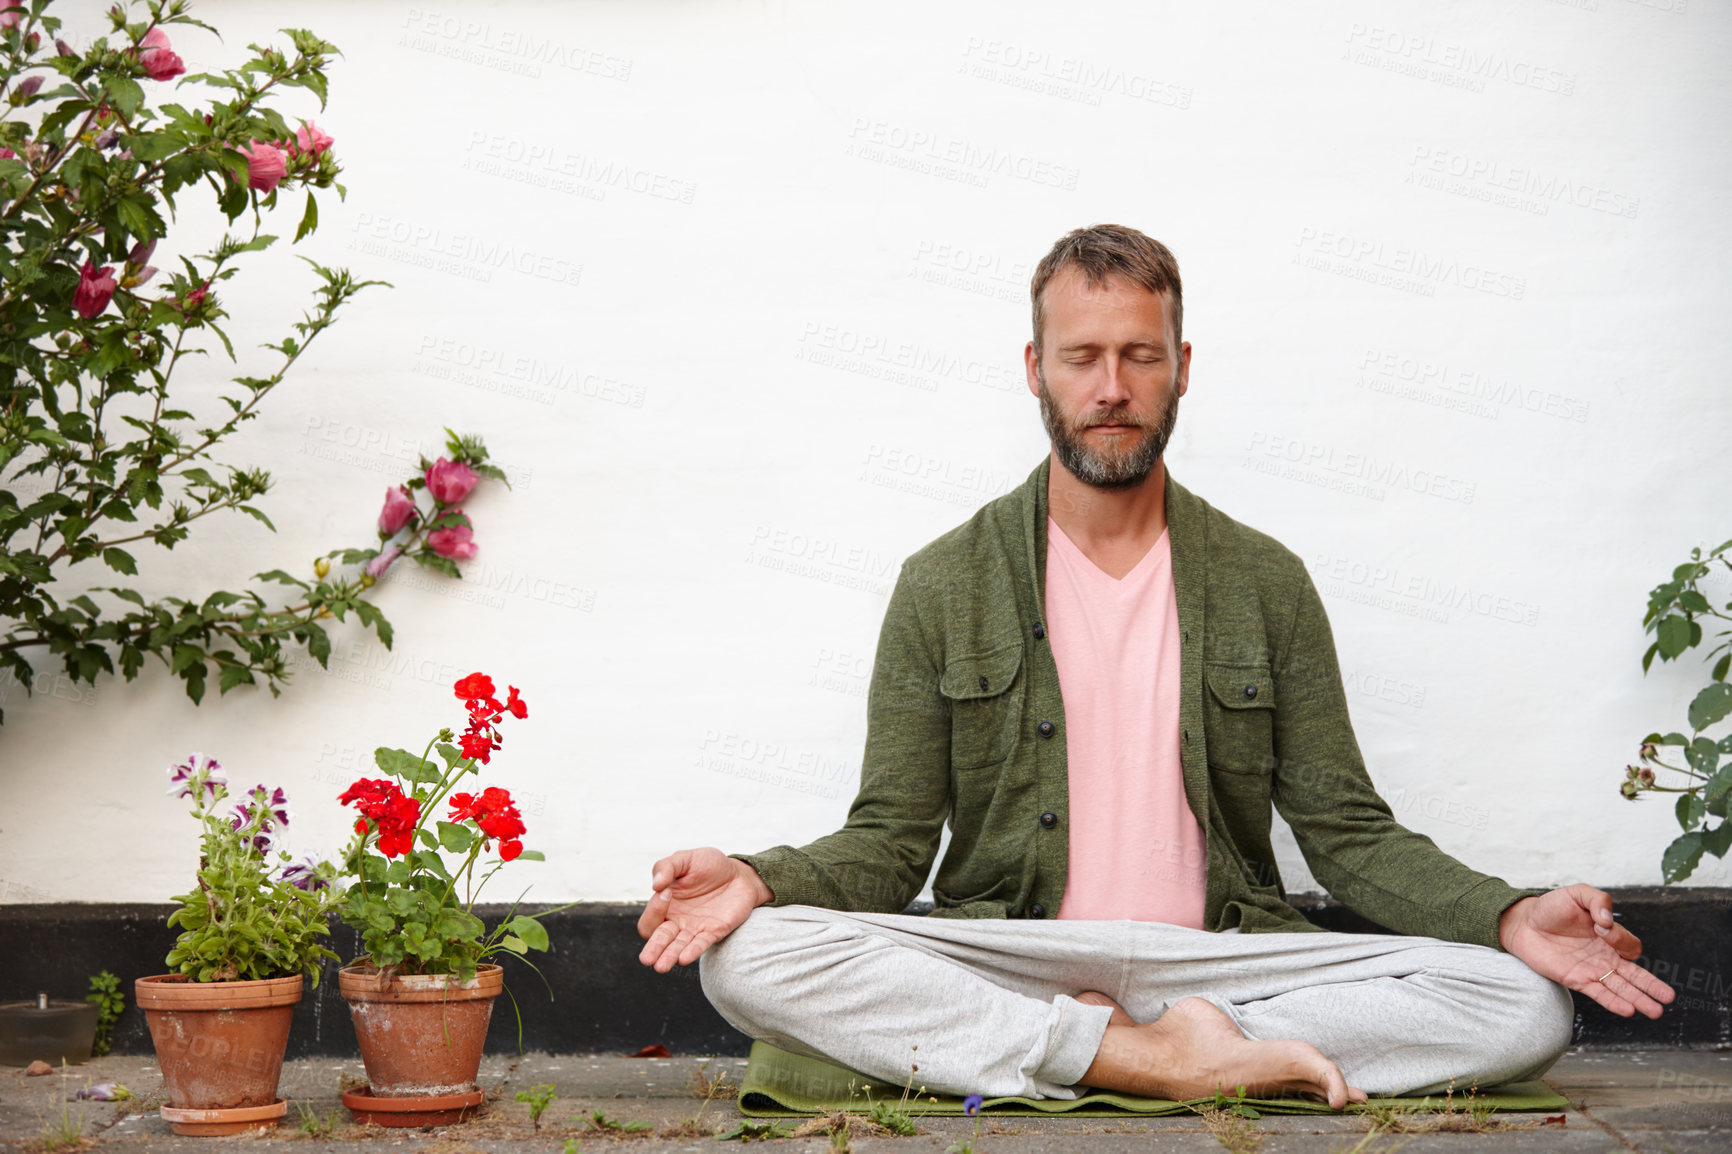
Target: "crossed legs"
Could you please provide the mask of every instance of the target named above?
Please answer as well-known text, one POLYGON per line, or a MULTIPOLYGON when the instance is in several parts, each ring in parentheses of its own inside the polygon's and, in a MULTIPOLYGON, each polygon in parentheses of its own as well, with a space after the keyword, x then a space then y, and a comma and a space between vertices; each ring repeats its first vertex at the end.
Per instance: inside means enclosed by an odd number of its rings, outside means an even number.
POLYGON ((1420 937, 1330 933, 1218 934, 1155 923, 972 920, 847 913, 804 906, 763 907, 700 958, 702 987, 713 1005, 737 1030, 782 1048, 835 1062, 890 1084, 901 1084, 918 1063, 917 1083, 943 1093, 1073 1098, 1083 1084, 1171 1096, 1192 1082, 1173 1082, 1180 1047, 1190 1047, 1191 1077, 1312 1092, 1339 1104, 1350 1085, 1372 1094, 1420 1093, 1536 1077, 1568 1046, 1573 1013, 1568 992, 1502 951, 1420 937), (1321 1074, 1311 1053, 1339 1072, 1339 1089, 1321 1074), (1136 1026, 1112 1022, 1116 1003, 1136 1026))

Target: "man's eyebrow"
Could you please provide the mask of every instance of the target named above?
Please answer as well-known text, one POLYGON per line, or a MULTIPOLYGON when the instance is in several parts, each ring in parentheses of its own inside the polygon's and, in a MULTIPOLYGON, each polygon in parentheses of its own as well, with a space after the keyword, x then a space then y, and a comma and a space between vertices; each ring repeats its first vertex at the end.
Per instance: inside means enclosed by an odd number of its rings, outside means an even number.
MULTIPOLYGON (((1098 342, 1084 342, 1080 343, 1060 346, 1057 350, 1061 355, 1076 352, 1091 352, 1098 351, 1105 346, 1098 342)), ((1139 340, 1130 342, 1121 347, 1128 349, 1143 349, 1155 351, 1163 354, 1167 351, 1164 343, 1150 340, 1139 340)))

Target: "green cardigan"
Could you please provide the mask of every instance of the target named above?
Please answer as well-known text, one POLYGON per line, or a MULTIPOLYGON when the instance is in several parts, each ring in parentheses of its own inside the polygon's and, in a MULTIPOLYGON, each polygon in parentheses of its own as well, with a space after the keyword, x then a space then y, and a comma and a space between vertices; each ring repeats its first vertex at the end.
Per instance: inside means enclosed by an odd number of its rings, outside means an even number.
MULTIPOLYGON (((905 560, 886 611, 868 695, 868 725, 859 790, 842 829, 806 845, 733 855, 753 865, 774 894, 772 905, 804 904, 850 911, 901 912, 926 883, 947 819, 953 836, 933 882, 934 916, 1038 917, 1055 915, 1065 890, 1068 861, 1068 779, 1064 713, 1057 670, 1043 624, 1049 457, 1021 485, 905 560)), ((1316 880, 1350 909, 1394 931, 1498 947, 1498 916, 1531 892, 1471 869, 1396 821, 1368 777, 1352 728, 1327 615, 1302 559, 1274 539, 1231 519, 1175 482, 1168 471, 1165 492, 1181 645, 1181 761, 1187 802, 1207 833, 1205 924, 1210 930, 1285 931, 1317 929, 1285 897, 1270 840, 1271 803, 1289 825, 1316 880)))

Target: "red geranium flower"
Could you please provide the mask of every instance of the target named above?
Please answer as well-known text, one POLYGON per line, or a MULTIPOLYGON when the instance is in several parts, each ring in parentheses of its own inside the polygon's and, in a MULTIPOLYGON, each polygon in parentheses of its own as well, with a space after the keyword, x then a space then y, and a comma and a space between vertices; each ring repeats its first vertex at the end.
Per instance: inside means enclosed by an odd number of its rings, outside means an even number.
POLYGON ((453 821, 474 820, 484 836, 484 843, 499 838, 501 858, 509 862, 522 852, 521 842, 517 840, 526 830, 517 807, 506 790, 498 787, 489 787, 477 795, 462 793, 453 794, 450 799, 450 815, 453 821))
POLYGON ((496 690, 491 678, 477 671, 458 681, 455 685, 456 696, 466 701, 491 698, 496 690))
POLYGON ((513 686, 508 686, 509 693, 506 707, 512 715, 520 719, 525 719, 527 715, 527 705, 519 696, 519 690, 513 686))
POLYGON ((337 799, 344 805, 354 804, 363 816, 356 822, 356 832, 365 835, 370 826, 376 826, 379 833, 378 845, 381 853, 388 858, 399 856, 408 852, 413 847, 413 836, 420 819, 420 800, 406 795, 395 783, 387 779, 359 779, 337 799))

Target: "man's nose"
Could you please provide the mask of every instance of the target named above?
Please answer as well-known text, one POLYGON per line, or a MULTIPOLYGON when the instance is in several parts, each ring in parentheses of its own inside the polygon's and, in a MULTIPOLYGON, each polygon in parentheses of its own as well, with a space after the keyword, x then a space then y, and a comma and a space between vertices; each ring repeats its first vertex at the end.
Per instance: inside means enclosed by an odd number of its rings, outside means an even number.
POLYGON ((1103 373, 1099 388, 1099 400, 1110 406, 1116 406, 1128 402, 1131 394, 1124 375, 1123 362, 1116 355, 1109 355, 1103 358, 1103 373))

